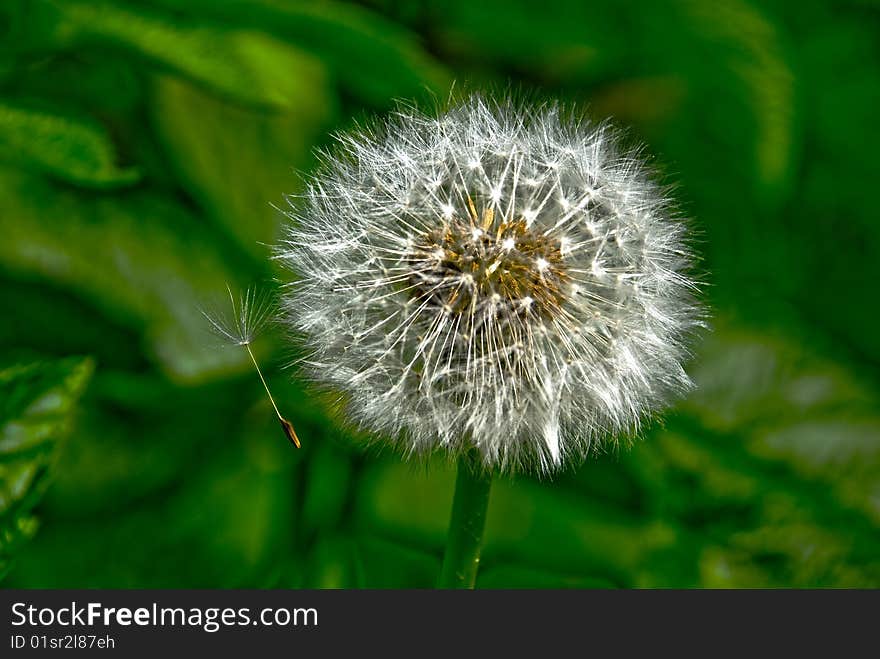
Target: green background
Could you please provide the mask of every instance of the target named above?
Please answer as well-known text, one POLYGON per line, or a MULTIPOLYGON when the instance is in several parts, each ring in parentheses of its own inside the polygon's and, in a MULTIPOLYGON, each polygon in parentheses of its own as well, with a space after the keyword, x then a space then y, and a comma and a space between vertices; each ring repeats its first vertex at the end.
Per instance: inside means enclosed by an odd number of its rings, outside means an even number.
POLYGON ((444 460, 411 466, 392 454, 360 449, 359 439, 327 415, 325 402, 283 367, 297 356, 281 333, 266 333, 254 344, 283 412, 294 421, 305 446, 297 452, 285 440, 243 351, 217 347, 197 309, 232 286, 265 285, 284 275, 267 257, 283 219, 276 210, 314 164, 313 149, 331 142, 330 133, 393 107, 393 99, 445 99, 451 85, 507 85, 576 103, 598 118, 611 116, 655 155, 696 230, 713 321, 690 368, 700 387, 644 433, 632 450, 605 453, 547 483, 527 477, 498 480, 492 493, 479 586, 570 587, 880 586, 880 352, 877 284, 880 249, 877 101, 880 97, 880 11, 874 2, 697 1, 595 2, 518 1, 372 2, 3 0, 0 9, 0 570, 5 587, 430 587, 438 572, 451 500, 453 471, 444 460))

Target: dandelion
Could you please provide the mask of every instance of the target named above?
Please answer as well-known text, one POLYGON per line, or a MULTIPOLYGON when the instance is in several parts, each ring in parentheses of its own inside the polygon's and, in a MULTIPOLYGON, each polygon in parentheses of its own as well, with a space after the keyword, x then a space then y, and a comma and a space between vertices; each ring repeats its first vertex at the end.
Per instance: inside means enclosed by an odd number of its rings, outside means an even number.
POLYGON ((260 295, 253 289, 246 289, 240 296, 237 303, 232 291, 227 285, 230 304, 228 312, 201 310, 202 314, 208 322, 213 332, 221 339, 233 345, 245 348, 254 366, 282 428, 289 441, 297 447, 301 447, 300 441, 291 422, 282 416, 251 348, 251 343, 268 321, 274 307, 269 297, 260 295))
MULTIPOLYGON (((699 323, 684 225, 673 211, 663 188, 653 182, 638 150, 622 150, 613 129, 569 116, 554 104, 531 108, 475 96, 432 117, 406 107, 377 127, 339 136, 336 148, 323 155, 321 168, 288 213, 292 222, 277 256, 298 275, 283 298, 290 324, 308 348, 305 363, 315 379, 343 393, 351 418, 412 456, 444 449, 453 455, 474 455, 458 484, 463 487, 490 470, 551 472, 588 454, 603 441, 613 442, 638 430, 645 419, 691 385, 683 367, 687 336, 699 323)), ((488 485, 463 497, 472 499, 488 492, 488 485)))
POLYGON ((683 223, 673 217, 662 189, 650 181, 636 152, 620 152, 608 126, 565 121, 556 105, 530 110, 475 98, 435 118, 404 110, 377 131, 340 136, 338 150, 324 157, 323 167, 290 215, 294 221, 279 256, 300 275, 286 295, 287 315, 310 349, 307 364, 315 377, 346 393, 352 417, 369 429, 398 442, 406 453, 426 453, 440 447, 459 453, 475 447, 487 468, 549 470, 588 452, 598 439, 612 439, 638 429, 643 418, 690 385, 681 363, 686 353, 683 340, 697 322, 683 223))

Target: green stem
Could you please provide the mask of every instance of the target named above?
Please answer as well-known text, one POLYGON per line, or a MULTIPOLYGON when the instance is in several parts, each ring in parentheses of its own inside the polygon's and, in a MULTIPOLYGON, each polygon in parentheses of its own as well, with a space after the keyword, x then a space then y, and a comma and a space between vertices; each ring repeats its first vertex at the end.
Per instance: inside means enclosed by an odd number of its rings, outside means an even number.
POLYGON ((491 484, 491 477, 473 455, 467 454, 461 457, 459 461, 450 523, 445 554, 437 586, 442 589, 472 589, 475 585, 491 484))

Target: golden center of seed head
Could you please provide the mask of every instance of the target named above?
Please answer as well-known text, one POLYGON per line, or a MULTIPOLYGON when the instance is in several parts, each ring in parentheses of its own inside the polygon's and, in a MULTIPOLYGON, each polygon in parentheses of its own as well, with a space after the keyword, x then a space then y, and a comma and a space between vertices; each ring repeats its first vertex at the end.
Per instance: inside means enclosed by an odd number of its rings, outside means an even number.
POLYGON ((504 220, 490 206, 478 213, 472 200, 468 197, 469 217, 444 220, 439 228, 422 236, 414 246, 412 256, 419 272, 411 280, 413 295, 420 300, 428 299, 428 304, 439 306, 449 313, 476 313, 477 309, 485 309, 485 304, 508 307, 522 313, 532 313, 546 317, 558 313, 565 298, 569 277, 565 271, 560 241, 531 228, 525 219, 504 220))

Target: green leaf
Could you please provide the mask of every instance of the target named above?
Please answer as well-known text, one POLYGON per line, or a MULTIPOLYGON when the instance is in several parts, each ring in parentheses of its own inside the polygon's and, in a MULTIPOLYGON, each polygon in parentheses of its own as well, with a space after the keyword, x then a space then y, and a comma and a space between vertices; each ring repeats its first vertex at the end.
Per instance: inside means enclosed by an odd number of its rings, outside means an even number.
MULTIPOLYGON (((877 221, 877 205, 873 190, 880 173, 880 131, 875 130, 874 99, 880 96, 880 55, 878 51, 876 2, 872 12, 853 6, 847 8, 815 3, 804 13, 797 11, 799 30, 791 36, 797 42, 801 76, 798 83, 806 113, 804 156, 799 168, 799 193, 778 221, 778 248, 773 250, 774 263, 778 252, 787 258, 772 270, 792 273, 783 278, 773 274, 767 281, 779 280, 770 299, 783 295, 801 312, 805 323, 823 330, 830 344, 849 348, 853 360, 876 371, 880 362, 880 342, 877 337, 880 309, 870 302, 880 246, 880 225, 877 221)), ((762 263, 766 263, 767 249, 762 249, 762 263)))
MULTIPOLYGON (((46 501, 57 517, 106 517, 120 514, 153 498, 162 498, 201 471, 207 458, 222 454, 227 445, 247 446, 247 459, 267 471, 302 462, 308 452, 322 446, 321 425, 308 420, 309 403, 288 380, 285 373, 269 370, 268 362, 262 366, 281 410, 293 420, 305 446, 302 450, 293 449, 280 428, 259 379, 252 369, 231 380, 183 389, 152 372, 132 373, 103 369, 96 375, 90 389, 90 405, 84 410, 73 440, 65 453, 66 469, 59 475, 46 501)), ((303 491, 314 470, 298 479, 297 492, 303 491)), ((344 484, 332 483, 344 501, 346 490, 344 484)), ((302 523, 302 537, 308 527, 302 523)))
POLYGON ((722 331, 706 343, 695 377, 701 385, 685 406, 707 427, 719 434, 731 434, 742 438, 743 448, 758 459, 782 466, 806 482, 821 482, 823 491, 839 505, 859 511, 880 527, 880 504, 865 493, 880 491, 880 423, 876 420, 880 399, 875 391, 839 364, 813 355, 781 338, 758 335, 751 332, 722 331))
POLYGON ((743 0, 734 0, 714 7, 695 0, 682 0, 679 4, 684 19, 701 40, 712 44, 741 87, 740 99, 744 102, 754 120, 755 133, 751 146, 759 186, 771 189, 790 179, 790 162, 794 145, 794 77, 781 44, 781 32, 772 21, 757 8, 743 0))
POLYGON ((137 344, 139 339, 136 332, 121 327, 102 317, 95 308, 57 288, 34 281, 26 282, 1 278, 0 283, 0 295, 8 307, 17 310, 11 322, 0 323, 0 346, 14 346, 17 350, 48 357, 60 357, 72 354, 90 354, 102 367, 102 371, 108 368, 130 368, 138 371, 149 365, 143 354, 131 350, 131 345, 137 344), (52 318, 52 323, 46 322, 46 318, 52 318))
POLYGON ((103 367, 95 376, 89 391, 89 405, 82 410, 75 434, 65 451, 65 469, 60 473, 46 501, 57 517, 99 517, 117 514, 152 496, 158 496, 193 475, 194 465, 200 464, 205 453, 215 453, 217 445, 235 441, 239 425, 231 423, 229 411, 234 411, 236 417, 247 415, 257 399, 261 415, 254 410, 248 420, 257 423, 264 418, 271 420, 269 408, 264 409, 263 398, 254 399, 259 392, 246 384, 260 385, 245 377, 225 385, 181 389, 153 372, 141 373, 120 372, 103 367))
POLYGON ((191 380, 233 365, 244 365, 244 358, 238 350, 217 350, 198 308, 224 289, 225 283, 235 284, 231 270, 238 256, 225 253, 201 228, 197 220, 167 200, 141 191, 125 196, 88 196, 12 170, 0 168, 0 205, 5 209, 0 218, 0 231, 6 238, 0 242, 0 264, 21 276, 40 278, 75 289, 118 323, 143 329, 150 356, 174 377, 191 380))
POLYGON ((37 362, 0 368, 0 580, 9 572, 14 556, 36 531, 37 523, 31 512, 41 498, 47 486, 59 442, 69 431, 75 406, 86 385, 93 370, 93 363, 89 359, 70 358, 51 362, 37 362))
MULTIPOLYGON (((91 587, 262 587, 272 583, 279 564, 293 553, 291 530, 298 501, 290 483, 297 478, 296 467, 299 455, 289 447, 268 409, 248 421, 244 430, 229 427, 215 436, 198 454, 192 454, 179 474, 149 496, 130 498, 118 509, 106 505, 99 515, 52 504, 56 515, 51 528, 46 527, 19 562, 10 578, 33 587, 70 587, 87 582, 91 587)), ((136 451, 149 455, 140 437, 136 451)), ((135 460, 128 468, 139 468, 135 460)), ((115 460, 111 451, 106 458, 115 460)), ((113 496, 111 488, 105 496, 113 496)))
POLYGON ((291 2, 280 0, 232 0, 221 2, 210 0, 194 0, 183 6, 174 0, 152 0, 154 4, 198 18, 208 16, 232 26, 251 28, 271 32, 320 58, 348 92, 376 107, 387 107, 394 98, 424 97, 428 91, 444 95, 448 92, 452 79, 450 73, 427 53, 417 37, 397 24, 363 8, 332 0, 291 2))
POLYGON ((880 402, 876 392, 840 365, 817 356, 783 338, 730 328, 719 322, 720 327, 704 345, 694 373, 699 388, 680 408, 687 414, 671 418, 667 429, 652 440, 649 450, 636 452, 653 476, 647 483, 662 515, 680 519, 709 536, 700 556, 703 585, 746 586, 847 586, 880 583, 880 561, 876 553, 876 537, 880 529, 880 507, 872 493, 880 492, 880 428, 876 414, 880 402), (656 450, 653 462, 643 460, 656 450))
MULTIPOLYGON (((325 85, 316 84, 288 111, 262 111, 228 103, 179 79, 164 77, 156 81, 152 112, 159 135, 181 179, 181 184, 253 255, 264 260, 268 258, 267 244, 277 240, 280 213, 269 205, 284 206, 282 194, 295 192, 300 182, 294 171, 305 169, 311 159, 311 150, 335 114, 335 101, 325 85)), ((299 76, 297 69, 290 69, 286 75, 299 76)))
POLYGON ((117 165, 117 157, 108 135, 98 124, 71 117, 34 110, 0 101, 0 152, 4 161, 22 165, 74 183, 95 187, 117 187, 135 182, 139 177, 138 171, 130 168, 120 169, 117 165))
POLYGON ((133 55, 145 58, 153 64, 179 72, 241 102, 272 107, 292 107, 324 83, 322 66, 313 58, 289 44, 259 32, 233 29, 223 29, 181 20, 142 8, 108 2, 89 2, 82 0, 36 0, 33 23, 20 29, 31 32, 30 40, 54 49, 72 49, 95 46, 116 48, 133 55))
MULTIPOLYGON (((644 124, 662 139, 673 121, 672 133, 689 127, 691 141, 695 130, 712 132, 713 165, 719 166, 718 147, 736 154, 736 161, 747 158, 754 174, 755 192, 787 182, 794 141, 794 78, 776 24, 751 3, 737 0, 718 7, 695 0, 669 2, 589 3, 562 0, 554 11, 536 12, 530 3, 493 0, 478 3, 454 0, 432 15, 429 27, 437 43, 450 54, 483 64, 487 58, 494 64, 521 70, 551 86, 569 86, 602 118, 610 114, 627 123, 644 124), (487 29, 502 15, 505 29, 487 29), (724 113, 707 116, 706 102, 724 113), (692 112, 703 119, 699 124, 690 121, 692 112)), ((700 153, 692 142, 682 154, 700 153)))

